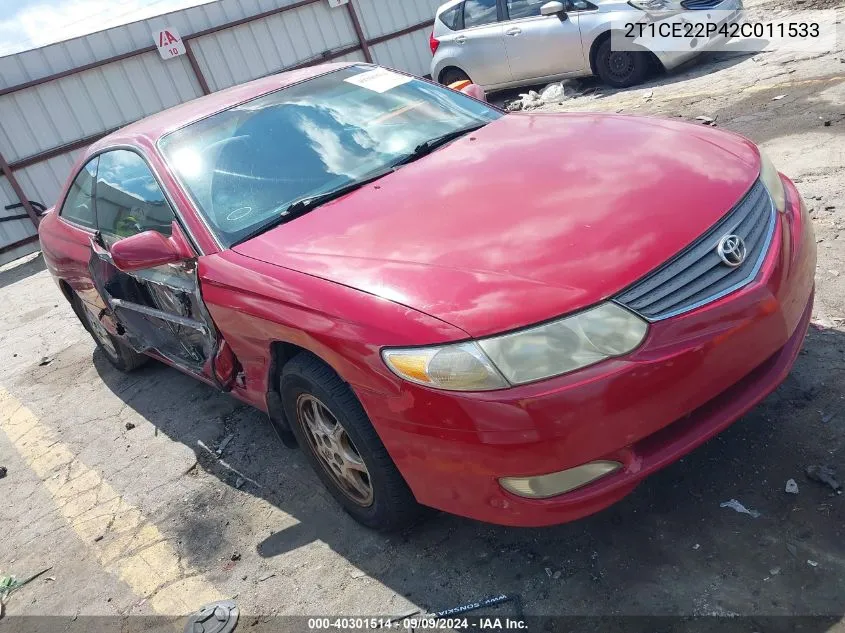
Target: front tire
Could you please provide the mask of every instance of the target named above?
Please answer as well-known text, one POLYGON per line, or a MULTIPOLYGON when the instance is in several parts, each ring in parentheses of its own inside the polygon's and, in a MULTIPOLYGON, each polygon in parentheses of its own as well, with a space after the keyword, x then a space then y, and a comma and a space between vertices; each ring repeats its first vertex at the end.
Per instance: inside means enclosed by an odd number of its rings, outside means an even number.
POLYGON ((649 69, 649 60, 648 53, 641 51, 613 51, 611 45, 611 38, 607 38, 600 44, 595 54, 595 64, 596 72, 603 82, 613 87, 626 88, 640 83, 644 80, 649 69))
POLYGON ((128 373, 144 365, 150 359, 146 355, 137 353, 123 342, 111 335, 85 305, 75 292, 71 297, 71 306, 82 324, 92 337, 99 349, 114 367, 122 372, 128 373))
POLYGON ((350 388, 331 368, 310 354, 301 353, 284 366, 280 382, 280 392, 286 415, 292 429, 310 464, 322 482, 347 513, 367 527, 385 531, 403 528, 416 521, 422 510, 386 450, 361 405, 350 388))

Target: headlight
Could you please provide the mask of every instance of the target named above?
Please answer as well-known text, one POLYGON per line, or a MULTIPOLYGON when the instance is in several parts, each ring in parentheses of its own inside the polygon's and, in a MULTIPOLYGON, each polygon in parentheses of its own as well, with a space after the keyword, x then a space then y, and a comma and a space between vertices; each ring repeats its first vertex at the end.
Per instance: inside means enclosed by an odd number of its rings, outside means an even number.
POLYGON ((785 191, 779 173, 767 155, 761 150, 759 150, 761 163, 761 169, 760 178, 770 195, 778 211, 784 212, 786 207, 785 191))
POLYGON ((382 351, 382 357, 389 368, 400 377, 416 383, 440 389, 462 391, 481 391, 507 388, 508 384, 498 371, 474 342, 468 342, 459 344, 435 347, 402 349, 386 349, 382 351))
POLYGON ((643 11, 652 15, 659 14, 669 14, 678 12, 682 10, 678 2, 674 0, 629 0, 628 4, 635 8, 643 11))
POLYGON ((413 382, 441 389, 465 391, 479 391, 505 388, 562 374, 597 363, 608 358, 629 353, 641 343, 647 332, 648 324, 636 315, 613 303, 606 303, 575 315, 513 333, 459 344, 424 348, 383 350, 382 355, 387 366, 399 376, 413 382))

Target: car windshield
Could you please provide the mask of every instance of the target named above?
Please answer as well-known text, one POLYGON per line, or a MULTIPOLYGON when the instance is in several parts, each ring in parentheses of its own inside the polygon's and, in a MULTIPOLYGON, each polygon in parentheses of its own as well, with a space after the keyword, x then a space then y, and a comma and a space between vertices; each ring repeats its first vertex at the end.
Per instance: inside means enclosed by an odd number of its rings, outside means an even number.
POLYGON ((158 147, 191 195, 197 207, 224 246, 231 246, 285 220, 286 211, 298 202, 346 190, 426 153, 419 150, 429 142, 459 136, 461 131, 474 129, 501 116, 499 111, 455 91, 384 69, 356 64, 265 95, 182 128, 162 138, 158 147))

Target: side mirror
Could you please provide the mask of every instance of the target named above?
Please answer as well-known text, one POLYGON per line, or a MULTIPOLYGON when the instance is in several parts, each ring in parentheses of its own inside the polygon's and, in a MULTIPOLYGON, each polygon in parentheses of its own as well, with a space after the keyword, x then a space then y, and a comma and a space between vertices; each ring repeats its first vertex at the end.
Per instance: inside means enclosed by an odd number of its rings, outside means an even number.
POLYGON ((192 258, 193 254, 176 222, 173 223, 173 234, 169 238, 156 231, 148 231, 124 238, 114 243, 109 250, 115 267, 124 272, 131 272, 179 262, 192 258))
POLYGON ((565 8, 562 2, 556 1, 552 1, 543 5, 540 10, 542 16, 558 15, 564 12, 565 8))

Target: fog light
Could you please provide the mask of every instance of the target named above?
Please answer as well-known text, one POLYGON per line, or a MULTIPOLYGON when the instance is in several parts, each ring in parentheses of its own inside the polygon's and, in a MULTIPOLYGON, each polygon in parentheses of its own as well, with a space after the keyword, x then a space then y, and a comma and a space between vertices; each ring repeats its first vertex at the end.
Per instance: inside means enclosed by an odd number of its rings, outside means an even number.
POLYGON ((503 488, 516 495, 529 498, 540 499, 556 496, 574 490, 616 471, 622 467, 621 463, 610 461, 597 461, 570 469, 554 473, 531 477, 506 477, 499 480, 503 488))

